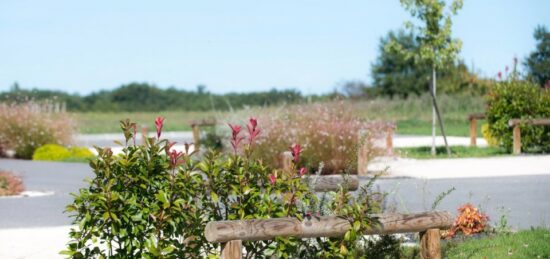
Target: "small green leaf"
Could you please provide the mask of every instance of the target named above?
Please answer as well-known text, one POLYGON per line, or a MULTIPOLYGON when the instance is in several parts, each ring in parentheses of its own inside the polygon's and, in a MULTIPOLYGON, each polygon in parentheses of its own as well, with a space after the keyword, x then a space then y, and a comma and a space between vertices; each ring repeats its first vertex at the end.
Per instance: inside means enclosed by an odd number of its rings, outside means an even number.
POLYGON ((210 194, 213 202, 218 202, 219 198, 217 194, 216 193, 212 191, 210 194))

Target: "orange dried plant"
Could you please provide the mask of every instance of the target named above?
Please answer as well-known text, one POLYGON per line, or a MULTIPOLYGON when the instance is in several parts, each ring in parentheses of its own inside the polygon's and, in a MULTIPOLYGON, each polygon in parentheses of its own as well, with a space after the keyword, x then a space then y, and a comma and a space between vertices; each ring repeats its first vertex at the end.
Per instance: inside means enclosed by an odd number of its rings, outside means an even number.
POLYGON ((458 232, 462 232, 465 236, 468 236, 477 233, 483 232, 486 226, 489 219, 488 216, 481 212, 473 205, 468 203, 461 206, 458 210, 459 214, 454 223, 452 228, 448 232, 446 235, 447 238, 451 238, 457 234, 458 232))

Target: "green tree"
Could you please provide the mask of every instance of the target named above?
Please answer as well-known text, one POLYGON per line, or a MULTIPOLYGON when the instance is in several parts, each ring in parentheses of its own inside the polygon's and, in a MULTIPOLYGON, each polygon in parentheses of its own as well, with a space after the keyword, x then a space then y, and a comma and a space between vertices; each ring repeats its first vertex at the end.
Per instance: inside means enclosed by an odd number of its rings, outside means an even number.
MULTIPOLYGON (((371 73, 373 78, 373 85, 381 94, 392 97, 397 96, 406 98, 411 95, 420 95, 426 93, 430 89, 429 85, 431 68, 428 64, 415 62, 414 56, 407 54, 420 51, 420 42, 413 33, 400 30, 396 32, 391 31, 384 37, 380 39, 379 48, 379 54, 376 60, 372 65, 371 73), (406 51, 398 51, 390 46, 396 42, 406 51)), ((462 60, 446 63, 438 70, 439 84, 438 91, 442 93, 455 94, 455 93, 464 94, 481 95, 486 93, 487 89, 487 82, 481 79, 474 73, 469 70, 462 60)))
MULTIPOLYGON (((411 52, 395 41, 389 47, 406 54, 414 58, 417 64, 425 64, 431 67, 432 73, 432 83, 430 92, 433 98, 432 153, 435 156, 435 135, 436 115, 439 117, 438 109, 436 99, 436 71, 442 68, 447 64, 452 63, 455 59, 461 47, 461 41, 457 39, 453 39, 451 34, 452 22, 451 17, 456 14, 463 4, 463 0, 454 0, 447 10, 445 1, 435 0, 401 0, 401 3, 408 12, 414 17, 418 19, 418 25, 410 21, 406 23, 406 27, 413 33, 415 33, 420 44, 418 51, 411 52)), ((444 128, 440 117, 439 120, 441 129, 444 136, 444 128)), ((451 151, 447 148, 449 155, 451 151)))
POLYGON ((382 94, 392 97, 397 96, 405 98, 412 94, 419 95, 427 90, 429 70, 425 65, 418 65, 409 53, 415 52, 419 51, 419 43, 413 33, 400 30, 397 33, 390 31, 387 36, 381 39, 379 45, 379 55, 372 66, 371 73, 373 77, 373 86, 379 88, 382 94), (388 47, 392 44, 398 44, 400 49, 388 47))
POLYGON ((542 87, 546 87, 550 88, 550 33, 545 26, 538 26, 535 30, 534 37, 537 42, 536 50, 531 53, 525 61, 524 65, 526 66, 528 74, 528 78, 542 87))

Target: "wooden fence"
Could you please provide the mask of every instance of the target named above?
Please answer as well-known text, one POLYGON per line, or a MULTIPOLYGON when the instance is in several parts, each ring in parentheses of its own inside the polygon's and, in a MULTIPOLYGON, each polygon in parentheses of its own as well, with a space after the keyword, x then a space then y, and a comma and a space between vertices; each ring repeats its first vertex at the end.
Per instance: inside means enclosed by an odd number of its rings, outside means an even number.
POLYGON ((477 144, 477 120, 481 120, 486 118, 486 115, 483 113, 476 113, 474 114, 469 114, 467 118, 469 120, 470 126, 470 146, 476 146, 477 144))
POLYGON ((206 119, 208 120, 192 121, 190 125, 192 129, 194 145, 194 146, 197 151, 200 147, 200 127, 211 127, 216 126, 216 120, 214 119, 206 119))
POLYGON ((550 124, 550 118, 544 118, 540 119, 528 119, 524 120, 520 119, 511 119, 508 123, 509 127, 513 127, 513 154, 517 155, 522 153, 521 152, 521 132, 520 128, 521 124, 527 124, 539 126, 549 126, 550 124))
MULTIPOLYGON (((205 236, 208 241, 214 243, 225 243, 221 252, 222 258, 227 259, 242 258, 242 241, 248 241, 269 240, 279 237, 314 238, 321 237, 342 237, 351 227, 350 220, 330 215, 321 217, 311 217, 300 220, 296 218, 253 219, 249 220, 214 221, 207 224, 205 230, 205 236)), ((410 214, 382 214, 370 215, 375 223, 364 235, 377 235, 401 233, 420 232, 421 258, 441 258, 440 245, 440 229, 450 229, 453 223, 453 216, 447 212, 422 212, 410 214)))

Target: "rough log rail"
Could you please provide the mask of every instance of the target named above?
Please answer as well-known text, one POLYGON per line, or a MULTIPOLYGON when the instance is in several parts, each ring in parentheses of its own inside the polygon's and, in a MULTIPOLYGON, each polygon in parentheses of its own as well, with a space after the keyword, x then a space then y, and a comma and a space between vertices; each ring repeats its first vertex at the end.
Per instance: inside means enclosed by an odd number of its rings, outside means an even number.
MULTIPOLYGON (((314 190, 318 192, 338 191, 341 185, 343 187, 348 191, 356 191, 359 186, 359 181, 358 177, 354 175, 350 175, 345 178, 341 175, 322 175, 317 178, 315 183, 314 190)), ((316 176, 310 176, 308 181, 314 181, 316 176)), ((302 177, 302 180, 306 181, 307 177, 302 177)))
POLYGON ((477 144, 477 120, 481 120, 486 118, 486 115, 483 113, 475 113, 473 114, 469 114, 467 118, 469 120, 470 126, 470 146, 476 146, 477 144))
POLYGON ((518 119, 511 119, 508 123, 509 127, 513 127, 513 154, 517 155, 522 153, 521 152, 521 132, 520 127, 522 123, 527 124, 538 126, 549 126, 550 124, 550 118, 543 118, 539 119, 524 119, 526 120, 518 119))
MULTIPOLYGON (((279 237, 313 238, 318 237, 341 237, 351 228, 350 220, 334 216, 325 216, 307 218, 301 221, 295 218, 254 219, 250 220, 215 221, 207 224, 205 230, 205 237, 209 242, 218 243, 230 242, 225 246, 234 252, 222 251, 226 258, 242 258, 240 245, 242 241, 270 240, 279 237)), ((372 215, 374 222, 372 228, 365 233, 369 235, 420 232, 421 246, 423 258, 440 258, 440 241, 439 229, 449 229, 453 223, 453 216, 447 212, 441 211, 439 212, 425 212, 409 214, 378 214, 372 215)))

